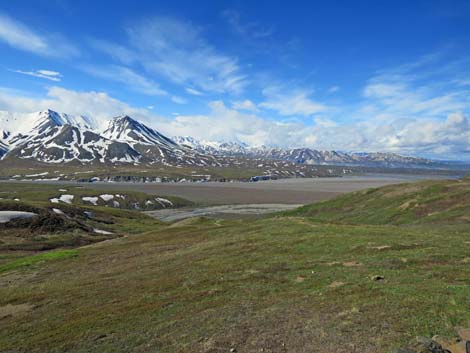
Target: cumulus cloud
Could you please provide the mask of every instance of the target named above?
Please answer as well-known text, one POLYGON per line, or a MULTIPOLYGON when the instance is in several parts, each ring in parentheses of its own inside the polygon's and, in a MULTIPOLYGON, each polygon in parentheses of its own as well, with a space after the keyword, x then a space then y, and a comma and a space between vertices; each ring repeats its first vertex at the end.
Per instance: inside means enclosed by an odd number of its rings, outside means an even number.
POLYGON ((48 33, 40 33, 30 28, 24 24, 4 14, 0 13, 0 40, 12 47, 22 50, 45 56, 58 57, 75 56, 79 55, 79 50, 60 35, 48 33))
POLYGON ((259 111, 259 110, 255 104, 250 100, 246 99, 247 100, 240 101, 236 101, 232 102, 232 108, 236 110, 245 110, 255 112, 259 111))
POLYGON ((94 119, 99 123, 103 123, 109 118, 123 114, 127 114, 143 121, 149 122, 149 117, 153 122, 160 118, 155 115, 151 115, 147 109, 133 107, 124 102, 114 98, 103 92, 89 91, 85 92, 70 90, 60 87, 54 86, 49 88, 45 97, 41 98, 30 97, 20 92, 11 91, 7 89, 0 89, 0 110, 18 113, 29 113, 49 109, 74 115, 84 115, 94 119))
POLYGON ((25 75, 41 78, 56 82, 60 82, 63 75, 59 72, 48 70, 25 71, 22 70, 11 70, 11 71, 25 75))
POLYGON ((239 141, 254 145, 263 145, 285 147, 308 147, 329 150, 360 151, 384 151, 426 156, 463 158, 470 153, 470 134, 469 117, 459 111, 449 113, 445 119, 432 118, 398 118, 385 120, 371 119, 346 123, 340 123, 325 117, 316 117, 311 125, 296 121, 277 121, 260 116, 258 112, 242 111, 228 107, 222 100, 209 102, 210 113, 202 115, 177 115, 169 117, 159 116, 148 109, 133 107, 102 92, 91 91, 83 92, 69 90, 59 87, 50 87, 45 98, 33 98, 17 92, 0 88, 0 110, 16 112, 31 112, 50 108, 58 111, 77 115, 82 114, 103 122, 113 116, 127 114, 155 128, 168 136, 181 135, 189 135, 200 139, 224 141, 239 141))

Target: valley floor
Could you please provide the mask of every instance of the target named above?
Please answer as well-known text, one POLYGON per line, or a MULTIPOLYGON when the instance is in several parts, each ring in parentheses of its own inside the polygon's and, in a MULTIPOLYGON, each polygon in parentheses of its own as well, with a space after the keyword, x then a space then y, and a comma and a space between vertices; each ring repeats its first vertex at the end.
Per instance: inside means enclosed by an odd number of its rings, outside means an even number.
MULTIPOLYGON (((120 182, 110 183, 106 182, 84 183, 75 183, 79 185, 105 192, 111 190, 134 191, 150 194, 171 195, 181 197, 202 205, 253 204, 306 204, 330 199, 345 193, 363 189, 414 181, 446 178, 446 176, 436 175, 372 174, 360 176, 318 178, 293 178, 255 182, 216 182, 194 183, 189 182, 179 183, 136 183, 120 182)), ((64 182, 37 182, 37 184, 60 185, 64 182)))

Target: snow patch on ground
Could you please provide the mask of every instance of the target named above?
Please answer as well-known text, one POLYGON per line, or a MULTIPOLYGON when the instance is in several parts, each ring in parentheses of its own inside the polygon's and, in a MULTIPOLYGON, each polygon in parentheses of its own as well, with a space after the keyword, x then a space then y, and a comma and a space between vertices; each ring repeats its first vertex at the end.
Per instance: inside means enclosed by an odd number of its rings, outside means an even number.
POLYGON ((95 228, 94 227, 93 232, 100 234, 104 234, 106 235, 113 234, 113 233, 108 231, 102 230, 95 228))
POLYGON ((162 198, 155 198, 155 202, 156 201, 162 205, 163 207, 172 206, 173 206, 173 203, 170 201, 166 199, 162 198))
POLYGON ((65 214, 62 210, 55 208, 53 208, 52 211, 57 214, 60 215, 65 215, 65 214))
POLYGON ((49 172, 45 172, 43 173, 33 174, 25 175, 25 177, 33 177, 44 176, 49 174, 49 172))
POLYGON ((100 195, 100 198, 104 200, 106 202, 107 202, 114 199, 114 195, 108 194, 102 194, 104 195, 100 195))
POLYGON ((74 195, 64 194, 60 196, 59 199, 61 201, 68 204, 71 204, 74 198, 74 195))
POLYGON ((96 206, 97 204, 98 206, 98 197, 82 197, 82 199, 83 201, 91 203, 96 206))
POLYGON ((48 200, 52 203, 58 203, 63 202, 69 204, 71 204, 74 198, 74 195, 64 194, 63 195, 59 195, 61 196, 57 198, 52 198, 48 200))

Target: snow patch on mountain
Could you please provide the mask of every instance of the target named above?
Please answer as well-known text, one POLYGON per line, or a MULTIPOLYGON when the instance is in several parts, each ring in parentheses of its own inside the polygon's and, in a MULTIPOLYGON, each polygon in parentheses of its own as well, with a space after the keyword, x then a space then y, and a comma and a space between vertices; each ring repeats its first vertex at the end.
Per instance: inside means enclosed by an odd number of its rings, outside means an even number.
POLYGON ((348 153, 336 151, 323 151, 307 148, 272 148, 264 146, 251 146, 239 141, 212 141, 198 140, 189 136, 176 136, 171 139, 126 115, 111 119, 102 130, 94 119, 83 116, 74 116, 49 110, 35 113, 21 114, 0 111, 0 159, 16 158, 49 163, 66 163, 71 162, 112 164, 116 163, 156 165, 213 167, 240 164, 242 159, 278 160, 298 164, 397 167, 424 167, 433 165, 433 161, 390 153, 348 153))

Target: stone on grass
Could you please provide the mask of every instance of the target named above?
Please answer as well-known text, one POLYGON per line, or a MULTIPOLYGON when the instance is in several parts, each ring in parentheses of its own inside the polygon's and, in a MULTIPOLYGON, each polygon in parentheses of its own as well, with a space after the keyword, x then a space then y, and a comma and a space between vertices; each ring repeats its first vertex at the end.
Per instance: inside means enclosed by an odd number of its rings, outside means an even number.
POLYGON ((412 341, 407 347, 398 349, 393 353, 454 353, 442 347, 442 345, 435 341, 426 337, 418 337, 412 341))

